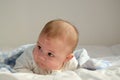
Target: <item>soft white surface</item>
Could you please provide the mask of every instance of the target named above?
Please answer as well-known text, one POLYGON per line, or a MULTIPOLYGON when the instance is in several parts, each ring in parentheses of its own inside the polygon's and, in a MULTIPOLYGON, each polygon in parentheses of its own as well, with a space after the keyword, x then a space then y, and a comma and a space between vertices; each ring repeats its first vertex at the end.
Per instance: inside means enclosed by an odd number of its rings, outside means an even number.
MULTIPOLYGON (((58 72, 54 73, 51 75, 40 75, 29 73, 15 73, 1 72, 0 75, 0 80, 8 80, 9 77, 9 80, 74 80, 72 79, 77 80, 120 80, 120 56, 118 60, 115 59, 118 59, 114 57, 114 61, 116 61, 117 65, 116 64, 113 66, 106 69, 98 70, 94 71, 83 69, 77 69, 74 71, 70 71, 58 72), (7 78, 7 79, 4 78, 8 77, 7 78), (13 78, 15 79, 12 79, 13 78)), ((110 56, 109 59, 111 58, 110 56)))
POLYGON ((19 80, 13 76, 9 73, 0 73, 0 80, 19 80))

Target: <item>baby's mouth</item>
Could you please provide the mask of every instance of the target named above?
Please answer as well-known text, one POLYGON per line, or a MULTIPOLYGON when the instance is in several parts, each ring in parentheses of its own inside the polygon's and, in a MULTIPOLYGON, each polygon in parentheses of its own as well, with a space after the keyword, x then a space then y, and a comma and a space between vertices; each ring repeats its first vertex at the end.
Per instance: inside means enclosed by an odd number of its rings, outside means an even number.
POLYGON ((41 62, 40 61, 39 65, 41 68, 45 68, 45 64, 41 62))

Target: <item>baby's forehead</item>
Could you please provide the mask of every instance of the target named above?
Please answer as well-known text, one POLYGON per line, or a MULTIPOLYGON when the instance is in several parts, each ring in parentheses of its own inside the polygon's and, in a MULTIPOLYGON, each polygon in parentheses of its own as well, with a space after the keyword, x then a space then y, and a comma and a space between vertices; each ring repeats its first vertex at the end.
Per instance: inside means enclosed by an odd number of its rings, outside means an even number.
POLYGON ((62 38, 60 39, 47 37, 43 36, 44 37, 40 37, 38 41, 38 44, 42 47, 47 48, 54 52, 58 53, 58 51, 59 49, 59 52, 66 53, 70 52, 71 50, 68 48, 70 47, 65 41, 64 42, 62 38), (56 50, 57 50, 57 51, 56 52, 56 50))

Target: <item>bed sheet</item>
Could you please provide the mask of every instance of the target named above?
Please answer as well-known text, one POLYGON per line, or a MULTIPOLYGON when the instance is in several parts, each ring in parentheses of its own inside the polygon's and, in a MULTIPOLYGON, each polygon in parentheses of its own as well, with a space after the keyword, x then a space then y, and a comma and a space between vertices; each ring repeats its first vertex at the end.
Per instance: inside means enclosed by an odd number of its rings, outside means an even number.
POLYGON ((69 71, 59 72, 54 73, 50 75, 41 75, 30 73, 13 73, 5 71, 3 73, 1 70, 0 75, 0 80, 74 80, 72 79, 77 80, 120 80, 120 56, 116 57, 117 56, 112 57, 106 57, 101 59, 107 60, 111 60, 111 61, 113 65, 113 66, 110 67, 106 69, 96 70, 95 71, 79 68, 81 69, 77 69, 73 71, 69 71))

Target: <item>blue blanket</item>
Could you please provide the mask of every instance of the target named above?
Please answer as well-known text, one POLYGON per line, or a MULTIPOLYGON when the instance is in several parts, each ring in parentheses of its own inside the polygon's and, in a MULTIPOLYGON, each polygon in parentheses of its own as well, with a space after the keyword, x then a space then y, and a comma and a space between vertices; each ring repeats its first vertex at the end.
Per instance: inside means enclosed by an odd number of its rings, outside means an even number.
POLYGON ((16 63, 16 59, 23 53, 25 49, 34 44, 26 44, 28 45, 24 45, 17 48, 9 52, 4 52, 0 51, 0 69, 5 68, 9 70, 10 72, 14 72, 16 71, 12 69, 16 63))

